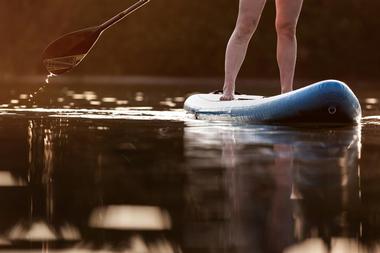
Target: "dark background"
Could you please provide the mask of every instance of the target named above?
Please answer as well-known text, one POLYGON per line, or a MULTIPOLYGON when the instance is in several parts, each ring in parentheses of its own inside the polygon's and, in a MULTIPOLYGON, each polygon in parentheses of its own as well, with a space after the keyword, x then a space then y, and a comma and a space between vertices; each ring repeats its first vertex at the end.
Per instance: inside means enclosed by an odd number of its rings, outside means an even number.
MULTIPOLYGON (((218 77, 223 76, 225 46, 234 27, 239 0, 153 0, 148 5, 106 32, 82 64, 69 75, 140 75, 194 77, 218 77)), ((373 80, 379 78, 380 54, 378 50, 379 38, 379 17, 380 1, 368 0, 305 0, 298 28, 299 54, 296 77, 304 79, 323 79, 327 78, 373 80)), ((0 4, 0 77, 45 74, 40 62, 40 56, 44 48, 53 40, 65 33, 86 27, 99 24, 128 7, 134 1, 126 0, 2 0, 0 4)), ((275 9, 274 0, 268 0, 259 28, 251 45, 241 76, 248 78, 277 78, 278 74, 275 56, 276 36, 274 26, 275 9)))

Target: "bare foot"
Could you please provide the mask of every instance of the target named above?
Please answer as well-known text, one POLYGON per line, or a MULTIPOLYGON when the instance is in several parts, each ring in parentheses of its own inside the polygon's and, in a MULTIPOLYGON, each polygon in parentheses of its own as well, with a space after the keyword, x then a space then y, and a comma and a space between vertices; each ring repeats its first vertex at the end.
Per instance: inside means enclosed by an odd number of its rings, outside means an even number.
POLYGON ((289 89, 281 89, 281 94, 284 94, 292 91, 294 89, 290 88, 287 88, 289 89))
POLYGON ((234 95, 232 94, 224 94, 220 97, 220 101, 227 101, 234 100, 234 95))

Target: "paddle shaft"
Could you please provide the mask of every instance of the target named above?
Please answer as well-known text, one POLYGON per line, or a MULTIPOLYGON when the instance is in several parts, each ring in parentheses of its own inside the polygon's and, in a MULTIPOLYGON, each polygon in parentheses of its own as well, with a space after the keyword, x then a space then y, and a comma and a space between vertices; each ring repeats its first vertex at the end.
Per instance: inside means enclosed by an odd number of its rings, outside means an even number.
POLYGON ((144 5, 150 1, 151 0, 140 0, 134 4, 127 9, 122 12, 121 12, 112 18, 101 25, 100 26, 100 30, 103 31, 107 29, 113 25, 117 23, 121 20, 135 11, 140 8, 144 5))

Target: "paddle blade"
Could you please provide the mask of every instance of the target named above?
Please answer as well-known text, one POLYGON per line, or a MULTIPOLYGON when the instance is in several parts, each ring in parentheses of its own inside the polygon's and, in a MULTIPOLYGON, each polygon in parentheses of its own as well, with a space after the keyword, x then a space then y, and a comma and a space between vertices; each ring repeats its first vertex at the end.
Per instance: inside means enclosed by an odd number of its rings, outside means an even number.
POLYGON ((78 65, 84 58, 88 53, 95 43, 101 34, 101 30, 97 27, 89 28, 83 30, 77 31, 64 35, 50 44, 45 50, 42 56, 42 61, 44 65, 48 72, 55 75, 59 75, 69 71, 78 65))

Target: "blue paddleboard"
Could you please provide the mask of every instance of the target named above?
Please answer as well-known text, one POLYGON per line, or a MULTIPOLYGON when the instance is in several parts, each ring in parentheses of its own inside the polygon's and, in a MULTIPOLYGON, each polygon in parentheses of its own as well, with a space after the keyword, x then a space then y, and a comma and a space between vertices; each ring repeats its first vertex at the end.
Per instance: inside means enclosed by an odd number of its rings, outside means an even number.
POLYGON ((190 96, 185 102, 184 107, 187 112, 195 115, 196 119, 211 120, 215 120, 260 123, 302 123, 335 124, 358 124, 361 119, 361 109, 360 104, 356 96, 346 84, 340 81, 334 80, 325 80, 288 93, 270 97, 243 95, 236 95, 235 100, 229 101, 220 101, 221 94, 198 94, 190 96))

